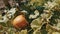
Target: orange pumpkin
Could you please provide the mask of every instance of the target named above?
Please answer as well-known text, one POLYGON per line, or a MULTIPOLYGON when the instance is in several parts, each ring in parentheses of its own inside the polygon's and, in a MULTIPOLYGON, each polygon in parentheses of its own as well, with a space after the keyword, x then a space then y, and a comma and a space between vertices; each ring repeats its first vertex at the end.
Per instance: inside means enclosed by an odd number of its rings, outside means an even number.
POLYGON ((16 17, 13 21, 13 25, 14 27, 23 29, 24 28, 28 25, 28 23, 24 16, 22 15, 20 15, 16 17))

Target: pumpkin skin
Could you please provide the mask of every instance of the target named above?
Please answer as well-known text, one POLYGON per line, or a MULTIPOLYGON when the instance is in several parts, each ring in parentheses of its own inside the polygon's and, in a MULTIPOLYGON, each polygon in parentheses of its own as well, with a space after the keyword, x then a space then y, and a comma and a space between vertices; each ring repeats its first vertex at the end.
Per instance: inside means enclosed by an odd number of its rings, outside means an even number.
POLYGON ((15 28, 19 28, 24 29, 28 24, 28 23, 24 16, 22 15, 20 15, 16 17, 13 21, 13 25, 15 28))

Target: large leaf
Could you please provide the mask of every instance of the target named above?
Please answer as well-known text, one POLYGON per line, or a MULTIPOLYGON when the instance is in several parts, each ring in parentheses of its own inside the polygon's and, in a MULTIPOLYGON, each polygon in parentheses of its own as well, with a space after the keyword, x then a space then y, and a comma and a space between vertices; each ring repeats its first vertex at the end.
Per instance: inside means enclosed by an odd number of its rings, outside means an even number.
POLYGON ((42 24, 43 19, 42 18, 38 18, 34 20, 33 20, 31 24, 32 29, 35 30, 43 25, 42 24))

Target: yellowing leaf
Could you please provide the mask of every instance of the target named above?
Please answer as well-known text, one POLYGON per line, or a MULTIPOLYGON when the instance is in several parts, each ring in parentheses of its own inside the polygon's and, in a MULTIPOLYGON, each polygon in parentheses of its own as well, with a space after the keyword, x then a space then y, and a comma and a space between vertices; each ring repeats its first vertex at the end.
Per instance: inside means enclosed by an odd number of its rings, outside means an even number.
POLYGON ((42 18, 38 18, 34 20, 33 20, 31 24, 32 29, 35 30, 43 25, 42 24, 43 19, 42 18))
POLYGON ((28 34, 27 31, 28 30, 23 30, 18 34, 28 34))

